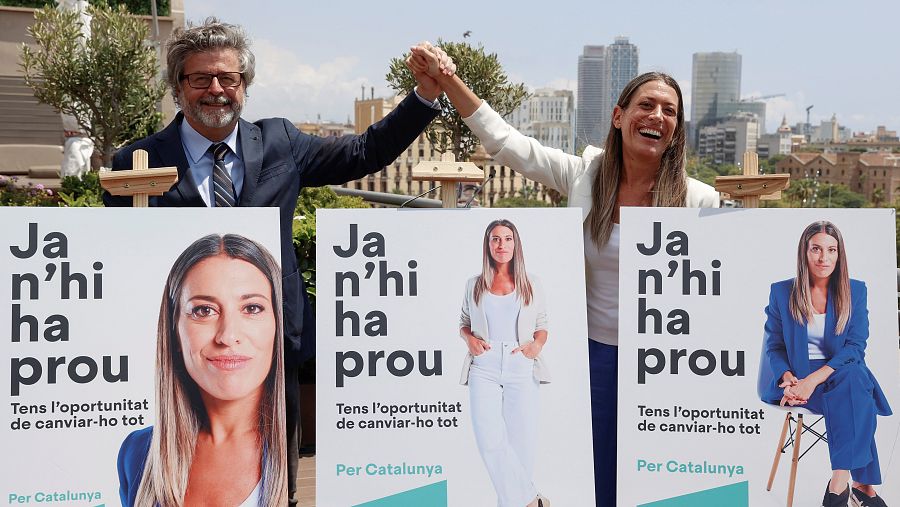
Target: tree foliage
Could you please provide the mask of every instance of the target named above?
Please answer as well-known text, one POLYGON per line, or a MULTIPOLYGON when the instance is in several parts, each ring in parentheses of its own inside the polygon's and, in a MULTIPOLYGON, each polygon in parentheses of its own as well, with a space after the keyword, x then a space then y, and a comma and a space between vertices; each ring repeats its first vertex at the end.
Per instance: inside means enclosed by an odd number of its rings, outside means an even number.
POLYGON ((158 64, 155 48, 146 43, 148 28, 142 20, 130 15, 124 6, 113 8, 102 5, 89 6, 91 16, 91 37, 86 40, 81 32, 81 22, 76 12, 48 7, 35 11, 35 21, 28 31, 37 44, 36 48, 24 44, 21 51, 21 63, 26 83, 32 88, 37 99, 75 118, 103 155, 103 165, 109 167, 116 148, 144 136, 158 127, 161 117, 156 108, 165 91, 165 84, 156 79, 158 64))
POLYGON ((785 155, 776 154, 771 156, 768 158, 759 158, 759 170, 760 174, 772 174, 776 173, 776 169, 777 163, 784 159, 785 155))
MULTIPOLYGON (((520 105, 528 96, 525 85, 510 83, 495 53, 486 53, 482 46, 474 47, 464 42, 443 42, 439 40, 437 44, 453 59, 457 66, 457 74, 473 91, 477 95, 489 103, 493 109, 503 116, 508 115, 520 105)), ((453 153, 458 161, 466 161, 480 143, 476 136, 470 131, 446 96, 442 95, 438 99, 441 106, 441 115, 426 129, 426 135, 436 150, 442 153, 449 151, 453 153)), ((386 79, 392 88, 400 93, 411 94, 416 83, 411 71, 406 66, 407 53, 399 58, 392 59, 386 79)))
POLYGON ((736 166, 732 164, 714 164, 704 160, 696 156, 691 156, 687 159, 685 168, 688 176, 713 186, 717 176, 735 175, 741 173, 740 169, 736 166))
POLYGON ((846 185, 840 184, 820 183, 812 178, 791 179, 789 187, 782 194, 782 200, 786 207, 846 208, 859 208, 865 206, 867 201, 864 195, 851 191, 846 185))

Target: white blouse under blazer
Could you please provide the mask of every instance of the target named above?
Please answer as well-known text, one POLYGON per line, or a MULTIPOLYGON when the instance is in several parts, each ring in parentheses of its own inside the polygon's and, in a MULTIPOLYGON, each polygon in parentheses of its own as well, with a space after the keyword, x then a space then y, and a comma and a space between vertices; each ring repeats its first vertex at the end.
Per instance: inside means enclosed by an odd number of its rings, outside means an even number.
MULTIPOLYGON (((533 275, 527 274, 532 286, 533 297, 530 304, 520 306, 517 322, 517 344, 522 345, 528 343, 533 340, 533 336, 536 331, 543 330, 547 331, 548 320, 543 290, 538 280, 533 275)), ((490 343, 487 321, 482 305, 474 303, 474 291, 475 285, 480 275, 470 278, 467 282, 461 310, 459 328, 468 327, 474 335, 490 343)), ((541 383, 550 383, 550 378, 549 370, 539 354, 534 360, 534 378, 541 383)), ((474 358, 471 353, 467 353, 462 369, 460 381, 461 385, 467 385, 469 370, 474 358)), ((465 342, 465 337, 460 331, 460 335, 465 342)))

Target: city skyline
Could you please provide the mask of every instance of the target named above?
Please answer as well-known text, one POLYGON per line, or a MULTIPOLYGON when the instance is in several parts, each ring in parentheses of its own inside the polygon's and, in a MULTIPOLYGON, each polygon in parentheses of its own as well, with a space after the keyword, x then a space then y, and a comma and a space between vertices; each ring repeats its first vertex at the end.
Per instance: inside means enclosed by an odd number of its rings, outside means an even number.
POLYGON ((623 35, 641 50, 639 71, 658 70, 673 74, 685 91, 685 110, 690 111, 691 63, 694 52, 739 52, 743 59, 741 97, 784 93, 768 102, 766 131, 774 132, 785 115, 790 125, 806 120, 805 107, 813 105, 809 120, 814 126, 836 114, 839 123, 857 131, 873 131, 879 125, 900 129, 900 106, 894 101, 873 99, 879 95, 871 84, 900 82, 900 67, 888 64, 889 48, 897 46, 892 23, 900 8, 885 2, 783 2, 770 0, 748 3, 697 1, 686 7, 651 0, 638 6, 576 1, 567 3, 564 10, 544 7, 512 10, 496 5, 459 0, 451 10, 440 5, 417 9, 395 0, 387 0, 337 9, 326 3, 266 2, 251 8, 233 0, 190 0, 185 4, 187 20, 199 21, 210 15, 245 26, 254 41, 253 49, 257 56, 257 81, 250 88, 245 117, 286 116, 293 121, 344 120, 353 115, 353 100, 360 96, 360 86, 374 87, 376 97, 392 94, 384 78, 391 58, 399 56, 420 40, 464 40, 462 34, 471 29, 468 41, 496 53, 511 79, 534 89, 546 87, 577 91, 577 59, 584 46, 606 44, 623 35))

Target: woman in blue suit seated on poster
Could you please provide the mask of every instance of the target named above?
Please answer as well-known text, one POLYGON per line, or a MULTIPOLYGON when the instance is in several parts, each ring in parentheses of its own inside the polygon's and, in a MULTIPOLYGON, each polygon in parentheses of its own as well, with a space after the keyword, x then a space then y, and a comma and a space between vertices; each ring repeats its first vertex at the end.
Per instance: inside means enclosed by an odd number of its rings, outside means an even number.
POLYGON ((542 291, 535 278, 526 272, 522 245, 518 231, 512 222, 500 219, 490 223, 484 232, 482 272, 467 281, 459 325, 461 336, 469 346, 461 377, 461 384, 469 386, 471 415, 476 442, 498 497, 499 507, 549 507, 548 499, 539 494, 532 481, 540 413, 538 385, 549 382, 549 374, 540 354, 548 338, 547 317, 542 291))
POLYGON ((132 432, 123 442, 118 457, 121 502, 126 506, 224 505, 245 507, 287 505, 287 497, 282 348, 280 267, 268 251, 254 242, 238 235, 209 235, 193 243, 176 259, 167 279, 160 309, 156 358, 156 426, 132 432))
POLYGON ((853 478, 852 495, 855 506, 886 506, 873 487, 882 482, 875 440, 876 415, 889 416, 891 409, 876 379, 865 363, 866 342, 869 334, 866 286, 863 282, 849 278, 846 251, 840 231, 831 222, 821 221, 808 225, 800 238, 797 255, 797 277, 772 284, 769 303, 766 309, 766 356, 774 376, 761 393, 764 401, 783 405, 802 406, 825 416, 831 465, 833 473, 826 489, 823 506, 847 506, 851 495, 848 479, 853 478))

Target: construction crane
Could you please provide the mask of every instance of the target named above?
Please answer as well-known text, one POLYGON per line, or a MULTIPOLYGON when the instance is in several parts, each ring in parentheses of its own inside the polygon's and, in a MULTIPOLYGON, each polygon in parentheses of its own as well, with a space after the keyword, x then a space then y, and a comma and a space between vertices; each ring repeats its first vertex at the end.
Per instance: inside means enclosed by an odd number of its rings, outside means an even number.
POLYGON ((773 94, 758 96, 753 96, 740 99, 739 102, 743 103, 748 102, 752 102, 769 99, 774 98, 783 97, 786 95, 783 93, 776 93, 778 94, 773 94))
POLYGON ((805 134, 807 143, 811 141, 811 136, 810 111, 815 105, 811 105, 805 108, 806 112, 806 123, 805 127, 806 131, 805 134))

